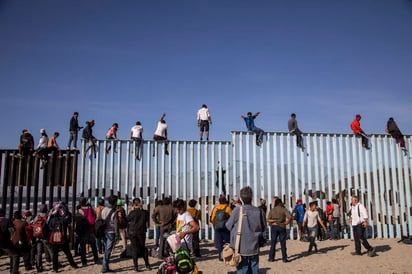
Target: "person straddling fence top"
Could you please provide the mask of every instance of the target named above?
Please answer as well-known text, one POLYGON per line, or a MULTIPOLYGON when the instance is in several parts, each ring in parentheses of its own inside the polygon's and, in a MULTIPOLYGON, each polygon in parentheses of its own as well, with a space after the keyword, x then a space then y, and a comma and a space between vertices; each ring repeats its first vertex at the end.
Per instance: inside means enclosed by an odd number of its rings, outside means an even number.
MULTIPOLYGON (((168 127, 164 118, 166 115, 167 114, 163 113, 157 125, 156 131, 155 131, 153 139, 156 141, 165 141, 164 146, 166 156, 167 155, 169 155, 168 148, 168 137, 167 133, 168 127)), ((155 156, 155 147, 153 150, 153 156, 155 156)))
POLYGON ((219 261, 223 261, 221 254, 223 249, 224 244, 230 242, 230 231, 225 227, 226 222, 229 218, 232 213, 232 210, 223 194, 219 199, 219 205, 216 205, 213 209, 210 218, 210 220, 214 227, 215 231, 215 239, 216 245, 218 252, 219 261))
POLYGON ((186 200, 178 199, 173 202, 173 207, 177 213, 176 224, 176 232, 179 236, 181 240, 181 247, 185 249, 190 252, 192 251, 192 247, 193 235, 191 234, 198 232, 200 228, 198 224, 194 220, 191 214, 187 210, 186 200))
POLYGON ((296 118, 296 114, 294 113, 291 114, 291 119, 288 120, 288 127, 289 133, 297 135, 296 136, 296 144, 298 148, 304 149, 303 143, 303 139, 301 135, 302 133, 298 127, 298 124, 296 118))
POLYGON ((146 237, 147 225, 149 221, 149 215, 147 211, 142 208, 142 204, 140 198, 134 198, 132 209, 127 217, 128 221, 128 234, 131 241, 131 245, 133 262, 135 272, 139 271, 138 266, 138 259, 139 255, 144 258, 146 269, 151 270, 147 250, 145 246, 146 237))
MULTIPOLYGON (((118 123, 114 123, 110 128, 106 134, 106 140, 108 140, 108 145, 106 149, 106 153, 110 153, 109 152, 111 148, 111 144, 110 140, 119 140, 118 136, 117 138, 117 133, 118 127, 119 129, 118 123)), ((116 143, 114 143, 114 152, 117 152, 116 147, 116 143)))
POLYGON ((49 151, 49 152, 54 153, 55 157, 58 154, 59 157, 61 157, 61 151, 56 139, 59 137, 59 132, 54 132, 53 136, 49 138, 47 146, 49 151))
POLYGON ((309 245, 308 253, 312 252, 312 248, 314 247, 316 252, 318 251, 317 246, 315 242, 318 232, 318 223, 320 223, 325 232, 327 231, 319 215, 319 211, 317 209, 317 203, 318 202, 315 201, 311 202, 309 206, 310 206, 309 210, 307 210, 305 214, 303 224, 304 228, 306 223, 307 225, 308 235, 310 244, 309 245))
POLYGON ((116 238, 118 238, 119 234, 119 229, 118 225, 119 221, 118 218, 118 214, 116 214, 116 206, 118 198, 116 195, 111 195, 108 200, 109 206, 102 209, 98 218, 105 220, 110 217, 104 230, 103 240, 105 247, 104 252, 104 256, 102 266, 102 273, 111 272, 109 266, 109 262, 110 258, 115 242, 116 238))
POLYGON ((83 127, 79 127, 78 118, 78 112, 74 112, 74 113, 71 119, 70 118, 69 133, 69 139, 67 147, 67 150, 70 150, 71 144, 73 140, 73 149, 76 150, 77 150, 77 146, 78 132, 83 127))
MULTIPOLYGON (((244 204, 243 206, 243 217, 240 241, 240 246, 239 253, 242 258, 241 262, 237 268, 237 273, 245 273, 258 274, 259 270, 259 239, 265 231, 265 217, 260 209, 251 204, 253 196, 252 190, 250 187, 246 187, 240 190, 240 197, 244 204)), ((240 207, 236 207, 233 211, 229 219, 226 223, 226 227, 230 232, 230 243, 233 248, 235 245, 240 211, 240 207)))
POLYGON ((203 104, 201 109, 198 110, 197 115, 197 120, 198 126, 200 129, 200 140, 202 141, 203 133, 205 130, 206 134, 207 142, 209 139, 209 123, 212 124, 212 120, 208 109, 206 105, 204 104, 203 104))
POLYGON ((353 255, 362 255, 361 250, 361 243, 366 248, 368 252, 368 256, 373 257, 375 254, 375 248, 370 245, 367 240, 365 236, 365 230, 368 225, 368 214, 366 209, 363 204, 359 203, 359 197, 353 196, 351 201, 350 220, 353 230, 355 246, 355 252, 350 253, 353 255))
POLYGON ((34 141, 33 137, 27 129, 23 129, 22 131, 22 135, 20 137, 20 143, 18 147, 19 155, 17 155, 21 158, 22 158, 27 155, 31 155, 31 154, 34 150, 34 141))
POLYGON ((163 202, 165 203, 162 206, 156 207, 153 212, 151 218, 155 224, 160 226, 159 252, 158 258, 163 259, 164 253, 165 242, 166 238, 165 239, 165 234, 169 233, 175 229, 176 212, 175 211, 171 204, 171 197, 166 197, 163 202))
POLYGON ((351 128, 353 132, 357 137, 361 137, 362 141, 362 145, 365 149, 369 150, 370 149, 368 143, 368 138, 367 136, 360 126, 361 115, 357 114, 356 117, 351 124, 351 128))
POLYGON ((41 165, 40 169, 43 169, 45 164, 47 163, 48 155, 48 136, 45 129, 43 127, 41 130, 40 128, 41 139, 40 137, 39 143, 36 149, 35 156, 42 161, 42 165, 41 165))
POLYGON ((248 112, 246 117, 242 115, 241 116, 242 119, 244 119, 248 131, 252 131, 253 132, 257 135, 256 138, 256 145, 260 146, 263 142, 263 137, 264 131, 261 129, 255 126, 254 121, 256 118, 260 113, 261 112, 257 112, 253 116, 251 112, 248 112))
POLYGON ((281 246, 282 258, 283 262, 289 262, 287 257, 286 248, 286 244, 287 236, 286 227, 289 223, 291 219, 289 212, 286 208, 284 208, 282 200, 278 199, 275 203, 275 207, 270 210, 268 217, 267 222, 272 223, 271 230, 271 245, 268 262, 275 262, 275 253, 277 241, 279 240, 281 246))
POLYGON ((58 259, 59 249, 61 249, 65 254, 70 264, 74 268, 78 268, 77 264, 74 261, 69 247, 68 230, 68 226, 72 221, 72 213, 69 211, 67 206, 64 202, 60 201, 53 207, 48 216, 47 224, 50 228, 50 242, 52 246, 53 253, 52 257, 53 265, 53 272, 58 272, 58 259))
POLYGON ((93 135, 93 128, 95 124, 95 121, 93 120, 86 122, 86 126, 83 131, 82 134, 82 138, 86 140, 89 144, 89 147, 83 152, 84 156, 85 156, 88 150, 92 148, 93 150, 94 156, 96 159, 96 146, 95 141, 97 140, 93 135))
POLYGON ((137 121, 135 127, 134 125, 131 129, 130 139, 134 141, 135 143, 135 158, 140 161, 142 150, 143 132, 143 128, 140 121, 137 121))
POLYGON ((400 143, 400 146, 403 151, 405 151, 404 152, 406 156, 407 151, 405 147, 405 142, 404 137, 399 128, 393 117, 390 117, 387 123, 386 130, 386 132, 390 134, 396 141, 398 143, 400 143))

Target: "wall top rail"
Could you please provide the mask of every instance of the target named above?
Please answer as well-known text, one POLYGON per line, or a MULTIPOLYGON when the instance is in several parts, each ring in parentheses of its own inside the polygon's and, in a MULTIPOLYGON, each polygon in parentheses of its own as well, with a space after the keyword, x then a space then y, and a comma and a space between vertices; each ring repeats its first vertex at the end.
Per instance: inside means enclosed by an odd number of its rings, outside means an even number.
MULTIPOLYGON (((208 144, 215 143, 230 144, 231 142, 232 141, 224 140, 211 140, 207 141, 193 140, 168 140, 167 142, 170 144, 174 144, 178 143, 181 144, 185 142, 189 144, 192 143, 201 143, 203 144, 210 143, 208 144)), ((102 142, 107 141, 107 143, 111 142, 111 141, 123 144, 125 144, 129 142, 133 144, 134 140, 128 139, 121 139, 117 140, 113 139, 98 139, 95 141, 102 142)), ((162 143, 165 141, 156 141, 152 139, 145 139, 141 142, 146 143, 150 141, 151 142, 155 142, 162 143)))
MULTIPOLYGON (((311 132, 303 133, 302 134, 302 135, 309 136, 316 136, 325 135, 332 136, 336 135, 338 137, 342 136, 343 137, 351 136, 355 136, 354 134, 350 133, 336 133, 328 132, 330 133, 321 132, 317 133, 311 132)), ((265 131, 265 134, 270 133, 268 134, 275 135, 288 135, 291 133, 287 132, 281 132, 265 131)), ((381 137, 390 137, 392 136, 388 134, 384 134, 372 133, 371 134, 367 134, 368 136, 381 137)), ((241 134, 239 133, 246 134, 254 134, 253 132, 249 131, 231 131, 231 134, 241 134)), ((403 136, 407 138, 412 136, 412 135, 403 134, 405 135, 403 136)))

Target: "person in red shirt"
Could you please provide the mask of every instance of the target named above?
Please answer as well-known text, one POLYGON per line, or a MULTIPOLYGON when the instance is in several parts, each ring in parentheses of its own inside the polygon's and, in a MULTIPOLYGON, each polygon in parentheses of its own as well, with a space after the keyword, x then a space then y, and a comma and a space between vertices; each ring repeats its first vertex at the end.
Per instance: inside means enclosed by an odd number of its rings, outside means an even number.
POLYGON ((362 139, 362 145, 365 149, 369 150, 370 149, 368 143, 368 137, 362 129, 359 122, 361 119, 361 115, 357 114, 355 119, 351 124, 351 128, 353 132, 357 137, 361 137, 362 139))

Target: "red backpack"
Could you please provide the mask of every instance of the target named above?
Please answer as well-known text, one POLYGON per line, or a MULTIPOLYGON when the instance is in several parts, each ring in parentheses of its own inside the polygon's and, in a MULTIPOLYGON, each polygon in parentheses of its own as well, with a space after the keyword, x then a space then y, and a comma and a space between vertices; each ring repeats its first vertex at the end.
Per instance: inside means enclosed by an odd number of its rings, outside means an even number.
POLYGON ((44 228, 46 223, 46 217, 41 217, 39 214, 33 228, 33 237, 40 238, 44 238, 45 234, 44 232, 44 228))
POLYGON ((95 217, 93 211, 91 207, 86 208, 88 209, 79 208, 83 211, 84 215, 84 216, 87 220, 89 224, 89 230, 93 230, 94 228, 95 221, 95 217))

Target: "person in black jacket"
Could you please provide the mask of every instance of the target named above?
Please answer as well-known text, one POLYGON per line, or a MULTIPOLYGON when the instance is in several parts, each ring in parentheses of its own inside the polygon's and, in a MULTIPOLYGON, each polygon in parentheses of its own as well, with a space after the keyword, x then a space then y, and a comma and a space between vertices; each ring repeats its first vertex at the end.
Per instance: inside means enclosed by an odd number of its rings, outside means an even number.
POLYGON ((95 142, 97 139, 93 136, 93 132, 92 129, 95 124, 95 121, 93 120, 86 122, 86 126, 83 131, 82 136, 89 144, 89 146, 83 153, 85 157, 86 154, 89 149, 93 148, 94 156, 95 159, 96 157, 96 146, 95 142))
POLYGON ((77 147, 78 131, 83 127, 79 127, 78 120, 78 112, 74 112, 74 113, 70 121, 69 134, 69 139, 67 147, 67 150, 70 150, 71 144, 73 140, 74 147, 72 148, 77 151, 77 147))
POLYGON ((387 123, 386 130, 386 132, 390 134, 396 141, 396 143, 400 144, 400 146, 404 153, 407 155, 407 151, 405 147, 405 142, 404 137, 399 128, 397 124, 394 120, 394 118, 390 117, 387 123))
POLYGON ((129 237, 131 241, 132 254, 134 267, 134 271, 138 273, 138 257, 142 255, 145 262, 146 269, 150 270, 151 268, 149 263, 147 250, 145 246, 146 234, 147 229, 147 225, 149 221, 149 215, 147 211, 142 208, 142 204, 140 198, 135 198, 133 201, 132 211, 128 214, 128 227, 129 237))
POLYGON ((20 273, 19 270, 19 254, 16 248, 13 244, 11 240, 11 231, 14 231, 14 226, 10 219, 6 218, 4 210, 0 207, 0 232, 2 236, 0 239, 0 255, 3 255, 4 253, 8 255, 10 260, 10 273, 14 274, 16 273, 20 273))
POLYGON ((30 154, 31 155, 34 151, 34 141, 33 137, 26 128, 22 130, 22 134, 20 137, 20 143, 18 147, 19 155, 17 155, 21 158, 23 158, 25 156, 30 154))

